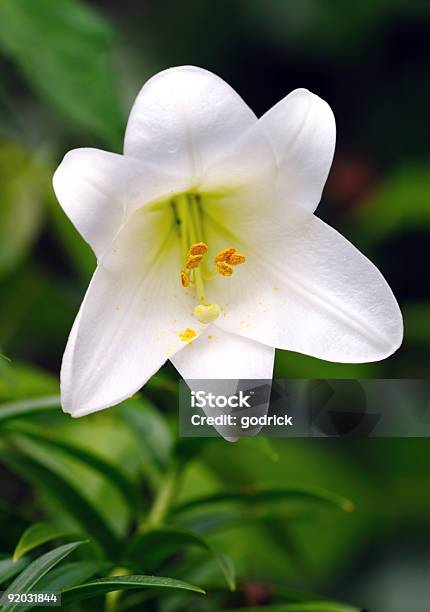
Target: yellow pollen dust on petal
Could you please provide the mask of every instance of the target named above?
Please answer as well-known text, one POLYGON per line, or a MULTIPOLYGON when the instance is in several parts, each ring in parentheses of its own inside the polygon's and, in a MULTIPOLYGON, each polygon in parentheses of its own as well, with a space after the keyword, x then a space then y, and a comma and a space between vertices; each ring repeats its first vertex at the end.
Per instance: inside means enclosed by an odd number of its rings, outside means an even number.
POLYGON ((190 279, 189 275, 185 270, 181 270, 180 275, 180 279, 182 287, 186 288, 190 286, 190 279))
POLYGON ((216 263, 218 273, 224 276, 231 276, 233 273, 233 269, 231 265, 225 262, 221 261, 216 263))
POLYGON ((193 311, 193 315, 197 318, 198 321, 204 324, 208 324, 220 316, 221 309, 218 303, 213 303, 211 304, 200 304, 195 307, 193 311))
POLYGON ((197 255, 204 255, 208 250, 208 246, 207 244, 203 242, 192 244, 189 250, 188 255, 189 257, 197 255))
POLYGON ((236 253, 236 249, 234 247, 230 247, 224 249, 218 253, 215 257, 215 263, 223 262, 227 262, 230 257, 235 253, 236 253))
POLYGON ((179 337, 182 341, 187 342, 189 342, 194 339, 197 335, 194 329, 190 328, 185 328, 184 330, 179 333, 179 337))
POLYGON ((190 255, 186 264, 186 268, 191 269, 197 268, 199 266, 202 259, 203 255, 190 255))

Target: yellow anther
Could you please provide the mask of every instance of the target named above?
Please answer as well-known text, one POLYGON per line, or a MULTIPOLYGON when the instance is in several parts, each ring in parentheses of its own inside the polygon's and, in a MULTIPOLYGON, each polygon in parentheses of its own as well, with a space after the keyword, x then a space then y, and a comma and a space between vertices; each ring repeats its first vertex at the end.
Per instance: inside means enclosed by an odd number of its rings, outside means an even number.
POLYGON ((188 274, 185 270, 181 270, 180 274, 180 278, 182 287, 186 288, 190 286, 190 278, 188 274))
POLYGON ((233 273, 233 269, 231 265, 225 262, 221 261, 216 263, 218 273, 224 276, 231 276, 233 273))
POLYGON ((229 248, 224 249, 218 253, 215 257, 215 263, 224 262, 228 261, 229 257, 231 257, 236 251, 237 250, 233 247, 229 247, 229 248))
POLYGON ((191 328, 186 328, 181 332, 179 333, 179 337, 182 341, 187 342, 189 342, 197 336, 196 331, 191 328))
POLYGON ((197 255, 204 255, 208 250, 208 246, 204 242, 200 242, 194 244, 190 247, 188 255, 189 257, 197 255))
POLYGON ((191 269, 197 268, 199 265, 202 259, 203 255, 193 255, 188 258, 187 264, 186 262, 186 268, 191 269))
POLYGON ((193 311, 193 315, 197 318, 198 321, 202 323, 207 324, 211 322, 217 318, 220 314, 221 310, 219 304, 215 303, 210 304, 200 304, 195 307, 193 311))
POLYGON ((227 263, 228 263, 233 266, 243 264, 246 260, 246 256, 240 253, 234 253, 227 259, 227 263))

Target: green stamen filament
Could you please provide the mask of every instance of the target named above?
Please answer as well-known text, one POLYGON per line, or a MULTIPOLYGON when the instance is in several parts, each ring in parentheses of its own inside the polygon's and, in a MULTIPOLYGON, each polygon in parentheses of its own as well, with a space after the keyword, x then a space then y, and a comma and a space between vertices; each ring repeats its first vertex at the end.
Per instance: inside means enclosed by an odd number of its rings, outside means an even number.
POLYGON ((173 205, 176 205, 177 214, 179 218, 180 224, 181 251, 182 259, 185 263, 187 259, 188 245, 189 240, 188 237, 188 203, 185 195, 181 195, 173 201, 173 205))
MULTIPOLYGON (((180 222, 181 246, 182 257, 184 264, 187 262, 189 249, 191 245, 203 241, 203 230, 200 218, 196 196, 192 194, 182 194, 175 199, 175 201, 180 222)), ((205 295, 205 291, 202 271, 199 265, 190 271, 196 290, 198 299, 201 304, 205 304, 206 300, 205 295)))
MULTIPOLYGON (((209 247, 205 242, 204 230, 202 220, 202 212, 199 195, 190 193, 178 195, 171 201, 179 227, 181 247, 182 268, 180 272, 180 281, 183 287, 187 288, 191 285, 195 288, 199 303, 193 310, 193 314, 197 320, 204 324, 208 324, 215 320, 220 315, 221 309, 218 303, 208 304, 206 301, 204 281, 214 276, 209 270, 205 258, 209 247)), ((245 262, 246 258, 243 254, 237 252, 235 247, 228 247, 218 253, 214 260, 217 272, 223 276, 232 276, 234 267, 245 262)))

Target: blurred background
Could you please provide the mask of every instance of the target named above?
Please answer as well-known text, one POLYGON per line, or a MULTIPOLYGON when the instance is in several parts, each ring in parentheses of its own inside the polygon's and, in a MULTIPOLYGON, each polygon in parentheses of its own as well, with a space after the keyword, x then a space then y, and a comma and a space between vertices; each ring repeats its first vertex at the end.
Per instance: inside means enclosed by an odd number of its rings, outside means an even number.
MULTIPOLYGON (((294 88, 306 87, 329 102, 337 119, 338 139, 334 163, 317 214, 345 235, 381 269, 399 301, 405 318, 405 340, 401 350, 381 364, 335 365, 289 352, 277 353, 275 378, 428 378, 430 369, 430 297, 429 274, 430 204, 430 79, 430 2, 375 0, 345 3, 340 0, 184 0, 97 0, 1 0, 0 7, 0 341, 0 400, 8 407, 58 393, 59 368, 67 337, 96 262, 91 252, 60 209, 51 188, 52 173, 67 150, 87 145, 121 152, 125 124, 131 104, 143 83, 158 70, 189 63, 211 70, 229 82, 259 116, 294 88)), ((166 476, 159 463, 169 466, 179 454, 184 466, 178 500, 229 490, 293 486, 323 487, 354 502, 355 512, 315 507, 296 508, 277 502, 256 513, 253 505, 241 507, 240 521, 207 532, 212 545, 228 554, 236 568, 239 588, 234 595, 214 586, 204 601, 191 599, 185 606, 201 611, 277 604, 296 590, 346 602, 372 612, 423 612, 430 601, 430 443, 427 439, 283 440, 243 440, 233 445, 220 440, 178 444, 176 430, 175 370, 166 366, 137 401, 142 405, 126 406, 73 422, 57 408, 7 421, 0 447, 15 453, 13 461, 5 457, 1 467, 0 538, 4 558, 11 554, 26 524, 41 520, 75 524, 66 504, 40 488, 40 473, 32 478, 21 459, 33 461, 79 489, 121 537, 127 537, 134 519, 99 475, 90 474, 60 448, 52 449, 36 440, 48 431, 121 467, 138 486, 148 505, 166 476), (150 423, 153 439, 135 438, 136 422, 150 423)), ((136 604, 136 609, 185 609, 173 597, 136 604)), ((169 575, 181 576, 178 562, 169 575)), ((205 586, 207 577, 193 583, 205 586)))

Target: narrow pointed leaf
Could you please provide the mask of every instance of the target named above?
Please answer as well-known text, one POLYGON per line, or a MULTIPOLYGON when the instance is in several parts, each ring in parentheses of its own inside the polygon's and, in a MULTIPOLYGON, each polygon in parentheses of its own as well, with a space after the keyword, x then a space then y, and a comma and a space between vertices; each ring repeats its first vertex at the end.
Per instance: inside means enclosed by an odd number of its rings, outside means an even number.
POLYGON ((59 396, 47 396, 49 397, 44 397, 27 400, 4 403, 0 405, 0 425, 9 420, 18 418, 31 416, 46 412, 51 412, 60 408, 60 400, 59 396))
POLYGON ((16 561, 10 558, 0 560, 0 585, 7 582, 23 570, 29 563, 29 558, 22 558, 16 561))
POLYGON ((187 546, 196 546, 203 549, 214 557, 223 575, 230 590, 236 590, 234 569, 230 560, 223 555, 218 554, 204 538, 190 530, 182 528, 170 527, 164 527, 151 530, 138 535, 132 542, 128 551, 128 555, 133 559, 139 560, 145 564, 158 563, 168 556, 180 549, 181 550, 187 546))
POLYGON ((235 491, 229 492, 222 492, 196 498, 179 505, 174 509, 176 513, 211 505, 230 503, 249 504, 261 504, 282 501, 305 502, 307 503, 328 504, 347 512, 353 511, 354 507, 351 501, 333 492, 322 489, 310 487, 293 487, 289 488, 235 491))
POLYGON ((41 545, 53 540, 69 535, 70 533, 56 526, 41 522, 32 525, 26 529, 20 538, 16 546, 13 556, 13 560, 16 561, 22 557, 28 552, 41 545))
POLYGON ((27 423, 14 423, 7 428, 12 430, 28 437, 40 444, 46 447, 55 449, 63 452, 87 466, 92 468, 107 478, 110 483, 120 492, 127 505, 132 504, 136 506, 138 500, 135 489, 124 473, 113 464, 91 451, 72 442, 62 439, 51 432, 43 432, 34 428, 29 428, 27 423))
POLYGON ((112 568, 112 563, 95 560, 86 560, 67 563, 63 564, 51 571, 42 579, 38 585, 38 589, 43 592, 57 592, 80 584, 88 580, 97 574, 104 574, 112 568))
POLYGON ((3 612, 11 612, 19 607, 19 604, 12 602, 7 602, 7 595, 11 593, 19 593, 21 594, 30 592, 49 571, 84 542, 79 541, 67 544, 50 551, 41 556, 28 565, 15 579, 8 588, 5 593, 5 603, 3 607, 3 612))
POLYGON ((62 605, 67 605, 74 602, 105 594, 113 591, 156 587, 174 589, 180 589, 205 594, 205 591, 199 587, 179 580, 165 577, 141 575, 108 577, 90 582, 68 589, 62 590, 62 605))
MULTIPOLYGON (((0 413, 6 404, 21 401, 26 401, 33 398, 39 401, 56 395, 59 403, 58 390, 58 381, 55 376, 33 365, 15 360, 9 362, 2 359, 0 363, 0 413)), ((36 298, 36 293, 41 291, 40 283, 41 273, 28 270, 19 277, 15 277, 9 290, 0 303, 0 336, 4 336, 5 331, 18 325, 17 308, 22 302, 22 295, 26 295, 29 301, 36 298), (6 315, 12 311, 16 315, 11 317, 6 315)), ((58 402, 56 410, 60 413, 58 402)), ((54 412, 55 407, 49 407, 54 412)))
POLYGON ((108 555, 115 555, 119 545, 117 538, 110 526, 94 507, 71 483, 58 474, 54 472, 35 460, 8 451, 1 454, 3 459, 25 479, 37 484, 39 488, 44 490, 51 498, 55 500, 65 513, 73 517, 85 533, 89 535, 96 540, 108 555))

